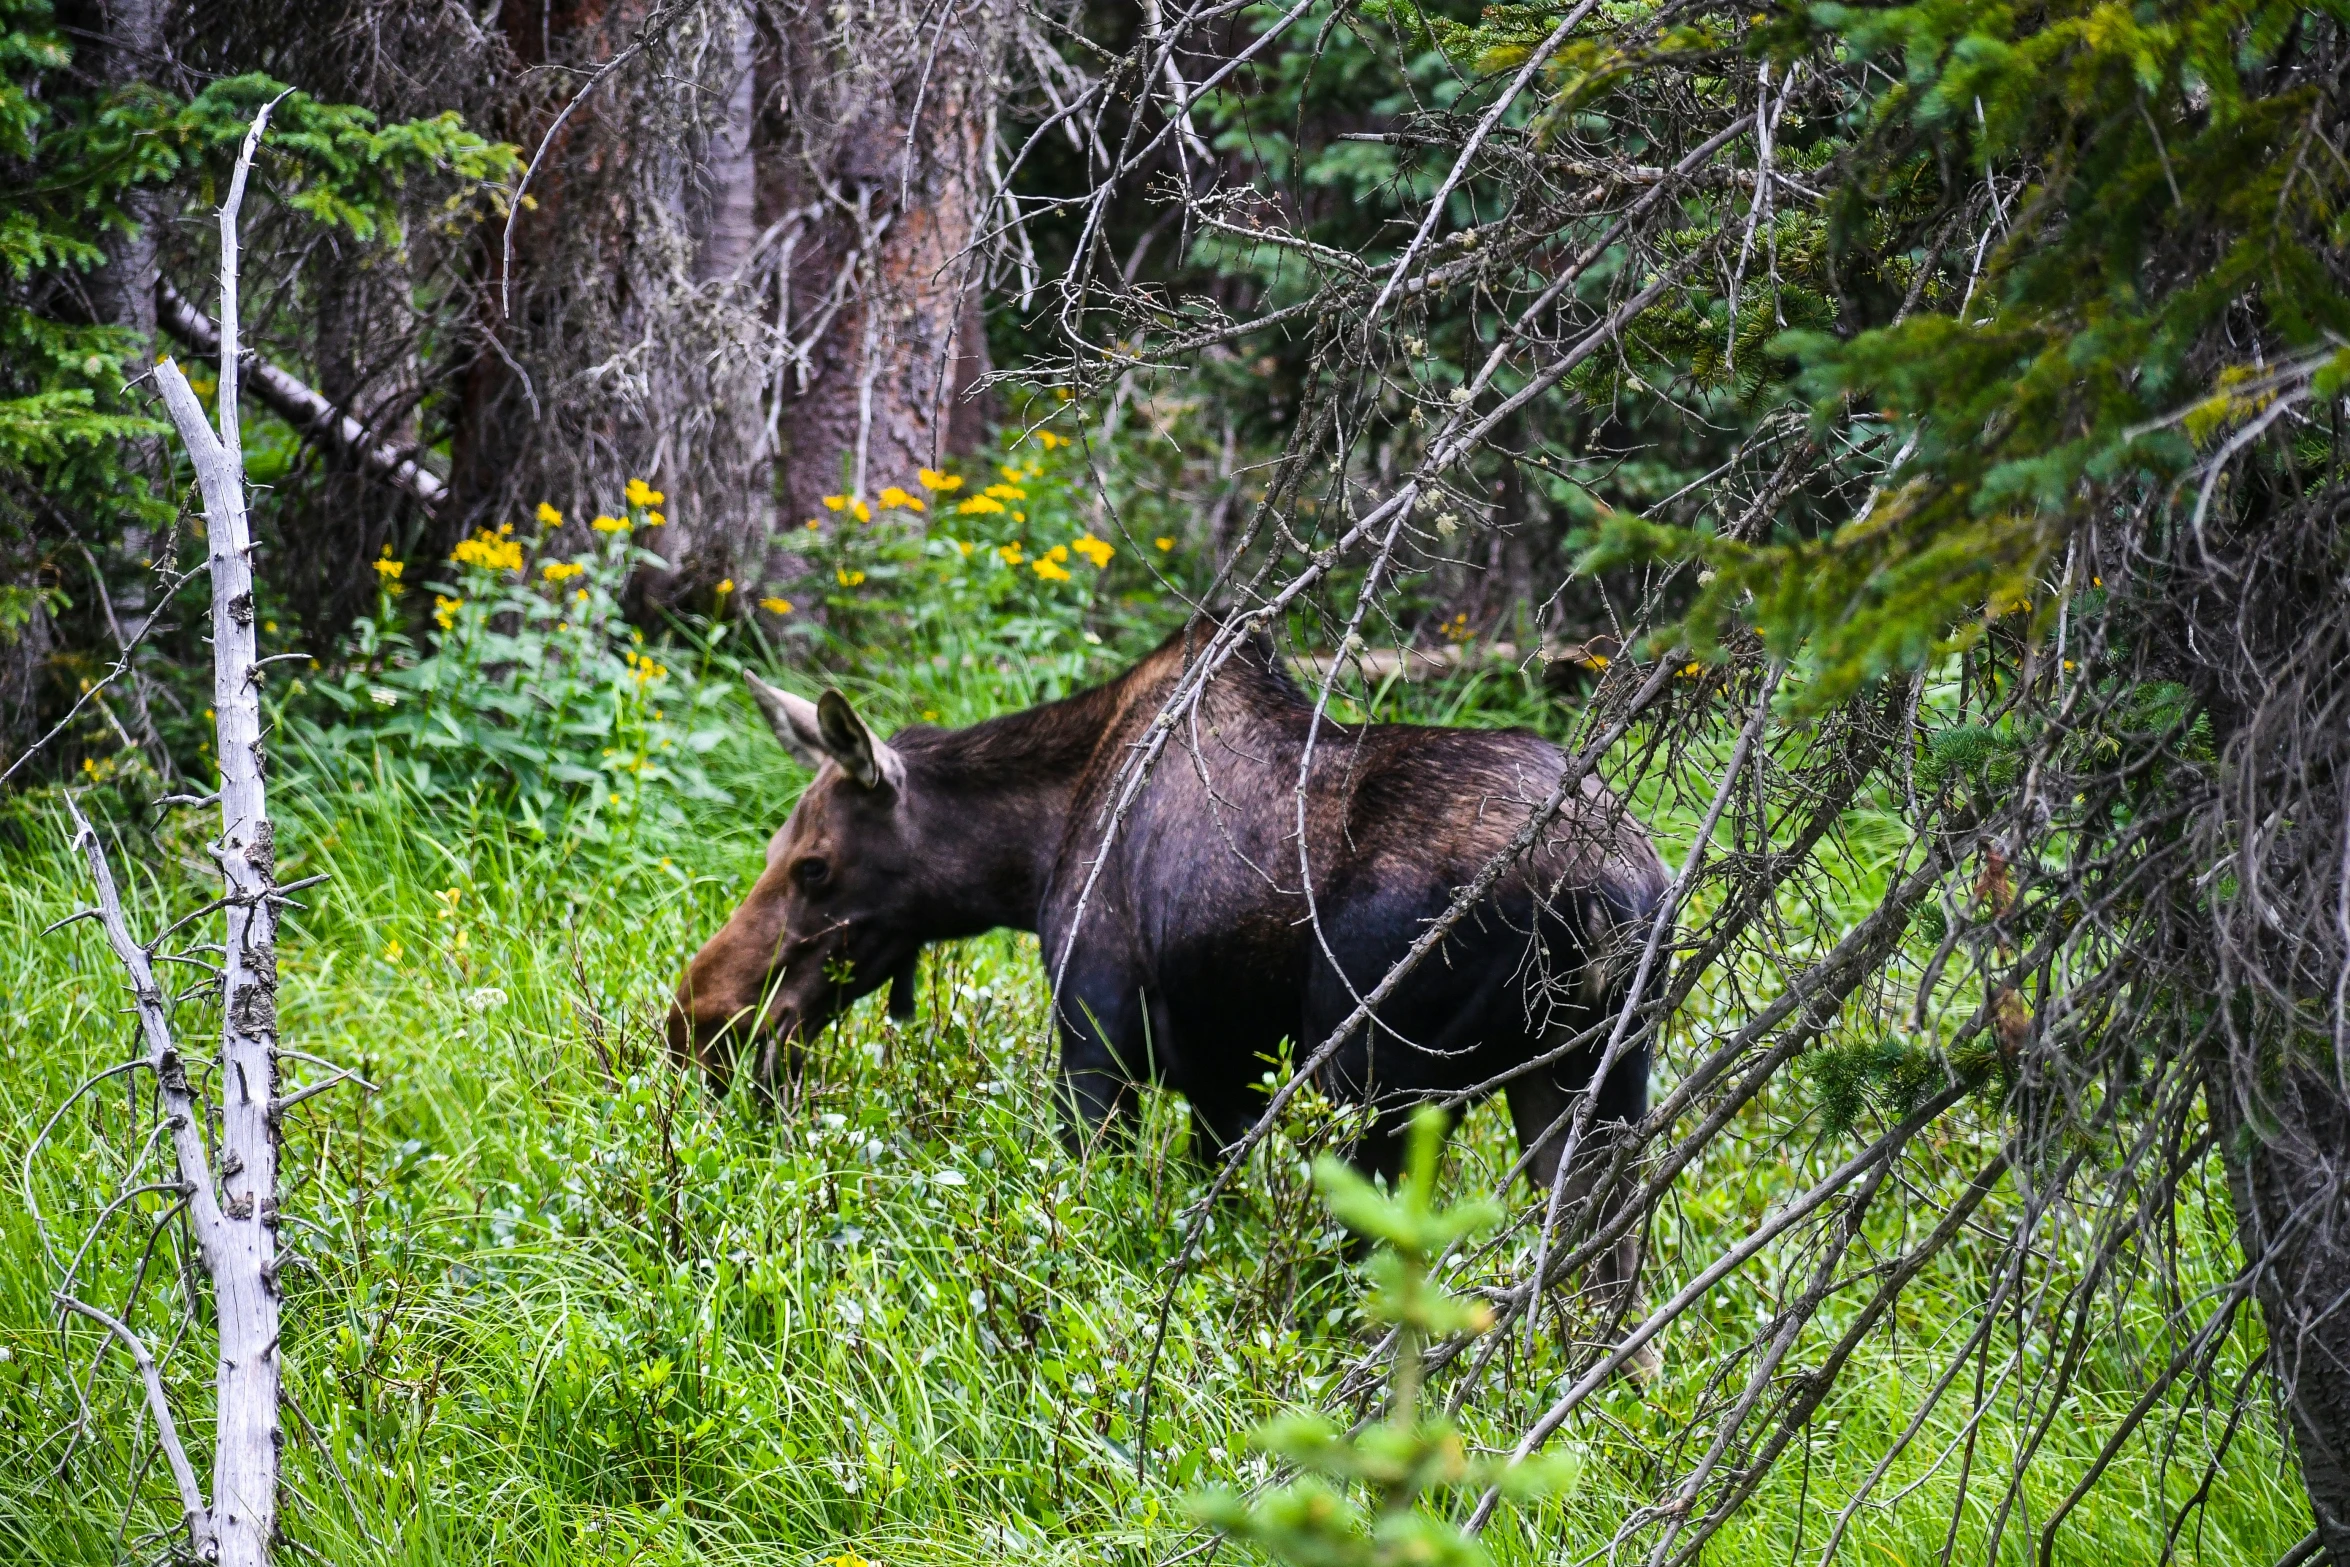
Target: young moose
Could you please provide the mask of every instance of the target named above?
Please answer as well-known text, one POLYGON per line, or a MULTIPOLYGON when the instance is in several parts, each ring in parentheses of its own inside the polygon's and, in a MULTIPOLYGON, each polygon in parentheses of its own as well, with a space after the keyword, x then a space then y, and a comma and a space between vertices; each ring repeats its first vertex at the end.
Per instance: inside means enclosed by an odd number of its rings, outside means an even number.
MULTIPOLYGON (((887 980, 893 1013, 911 1012, 915 961, 924 944, 1007 927, 1038 933, 1057 991, 1062 1084, 1073 1142, 1133 1116, 1139 1084, 1162 1083, 1188 1098, 1202 1155, 1229 1147, 1260 1111, 1266 1062, 1285 1040, 1314 1049, 1554 791, 1567 764, 1558 749, 1530 733, 1321 722, 1302 817, 1313 904, 1301 894, 1296 787, 1313 709, 1260 638, 1214 676, 1103 849, 1122 764, 1134 755, 1197 646, 1180 633, 1112 682, 1060 701, 953 732, 917 725, 881 742, 836 691, 813 703, 750 679, 779 741, 817 768, 745 901, 691 961, 670 1015, 670 1047, 723 1084, 746 1049, 756 1078, 771 1085, 796 1041, 887 980)), ((1588 777, 1577 798, 1332 1059, 1324 1084, 1339 1099, 1395 1106, 1476 1086, 1548 1053, 1562 1057, 1506 1081, 1507 1104, 1537 1190, 1552 1190, 1566 1116, 1591 1079, 1614 1012, 1665 882, 1643 830, 1588 777)), ((1607 1077, 1566 1194, 1575 1198, 1596 1177, 1609 1126, 1639 1119, 1646 1110, 1647 1051, 1624 1049, 1607 1077)), ((1385 1108, 1355 1158, 1368 1171, 1396 1174, 1406 1114, 1385 1108)))

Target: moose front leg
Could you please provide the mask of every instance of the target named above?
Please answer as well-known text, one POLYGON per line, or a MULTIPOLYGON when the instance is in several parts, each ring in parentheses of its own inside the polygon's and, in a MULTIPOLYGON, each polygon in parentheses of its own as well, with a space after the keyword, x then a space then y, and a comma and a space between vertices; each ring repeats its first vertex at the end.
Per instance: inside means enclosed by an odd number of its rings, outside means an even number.
POLYGON ((1139 990, 1098 981, 1078 979, 1064 987, 1055 1011, 1061 1046, 1060 1085, 1063 1142, 1079 1158, 1109 1143, 1126 1144, 1139 1126, 1140 1088, 1148 1078, 1148 1053, 1139 990))
POLYGON ((912 1019, 917 1011, 919 952, 918 948, 889 973, 886 1007, 889 1018, 901 1021, 912 1019))
POLYGON ((1139 1094, 1135 1085, 1112 1061, 1075 1059, 1065 1049, 1060 1073, 1061 1137, 1071 1156, 1081 1158, 1109 1143, 1123 1146, 1131 1140, 1139 1119, 1139 1094))

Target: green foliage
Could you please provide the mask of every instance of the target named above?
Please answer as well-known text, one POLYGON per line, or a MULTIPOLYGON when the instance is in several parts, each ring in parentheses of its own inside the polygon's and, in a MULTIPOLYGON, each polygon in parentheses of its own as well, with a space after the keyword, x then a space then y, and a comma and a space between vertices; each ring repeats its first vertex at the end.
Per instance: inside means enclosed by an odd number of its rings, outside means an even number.
MULTIPOLYGON (((282 745, 271 768, 284 878, 332 873, 290 910, 279 956, 287 1045, 359 1068, 382 1092, 310 1098, 285 1116, 289 1480, 285 1555, 414 1567, 697 1567, 736 1562, 1155 1567, 1200 1548, 1178 1492, 1264 1481, 1267 1456, 1236 1451, 1229 1437, 1331 1393, 1362 1352, 1360 1275, 1342 1263, 1292 1144, 1219 1203, 1207 1247, 1176 1286, 1152 1410, 1151 1484, 1136 1484, 1138 1389, 1188 1203, 1201 1191, 1180 1099, 1148 1094, 1133 1148, 1070 1156, 1054 1134, 1055 1066, 1042 966, 1032 940, 1002 935, 932 949, 912 1022, 889 1020, 877 996, 817 1040, 788 1109, 717 1100, 662 1054, 659 1014, 682 963, 753 880, 799 774, 765 741, 704 758, 732 803, 689 800, 595 841, 531 834, 495 798, 418 800, 393 769, 360 794, 282 745)), ((53 1322, 57 1270, 19 1200, 0 1211, 0 1558, 65 1567, 119 1563, 120 1540, 176 1528, 176 1504, 138 1436, 139 1382, 119 1355, 88 1377, 96 1336, 53 1322), (87 1391, 90 1424, 71 1472, 55 1461, 87 1391)), ((88 922, 42 934, 88 896, 53 800, 23 793, 0 801, 0 988, 21 1026, 0 1031, 0 1163, 20 1182, 28 1141, 80 1080, 124 1058, 121 989, 88 922)), ((1947 1369, 1942 1325, 1969 1320, 2022 1194, 1999 1191, 1973 1240, 1903 1296, 1903 1333, 1868 1339, 1816 1415, 1807 1463, 1780 1464, 1705 1555, 1710 1567, 1776 1567, 1817 1558, 1825 1523, 1909 1424, 1916 1387, 1947 1369)), ((1719 1386, 1678 1370, 1738 1351, 1808 1259, 1794 1248, 1672 1329, 1666 1378, 1600 1390, 1595 1418, 1566 1434, 1583 1460, 1574 1491, 1500 1511, 1479 1543, 1508 1567, 1601 1557, 1624 1518, 1653 1502, 1656 1449, 1719 1415, 1719 1386)), ((2248 1416, 2217 1466, 2219 1423, 2154 1421, 2109 1466, 2079 1521, 2084 1559, 2154 1567, 2176 1509, 2212 1474, 2201 1560, 2274 1562, 2311 1527, 2273 1424, 2248 1416)), ((1660 1299, 1850 1151, 1785 1137, 1785 1110, 1758 1105, 1681 1173, 1647 1286, 1660 1299)), ((2017 1463, 2029 1422, 1963 1399, 1941 1408, 1894 1466, 1869 1526, 1870 1559, 1937 1562, 1964 1484, 1948 1455, 1972 1436, 1981 1466, 2017 1463)), ((2036 1508, 2061 1501, 2141 1395, 2146 1350, 2167 1328, 2162 1291, 2121 1298, 2027 1478, 2036 1508)), ((76 1233, 115 1193, 123 1161, 154 1124, 120 1091, 85 1097, 30 1171, 53 1240, 76 1233)), ((141 928, 152 931, 217 894, 202 851, 218 817, 166 812, 150 854, 128 809, 106 818, 141 928)), ((1544 1334, 1462 1412, 1463 1454, 1512 1443, 1573 1367, 1572 1346, 1544 1334)), ((1027 700, 1031 676, 902 658, 872 695, 964 723, 1027 700)), ((1897 1256, 2004 1129, 1961 1108, 1946 1150, 1904 1165, 1920 1202, 1872 1210, 1867 1244, 1897 1256)), ((2223 1205, 2182 1208, 2173 1245, 2183 1289, 2223 1291, 2241 1267, 2223 1205)), ((1471 1112, 1447 1147, 1461 1189, 1488 1189, 1517 1155, 1497 1103, 1471 1112)), ((1831 943, 1874 904, 1880 888, 1855 872, 1826 907, 1790 902, 1787 941, 1831 943)), ((165 1362, 203 1471, 210 1364, 190 1336, 165 1362)), ((141 1257, 142 1228, 117 1224, 91 1253, 93 1288, 118 1301, 141 1257)), ((1951 1559, 1988 1563, 1994 1507, 1965 1507, 1951 1559)), ((1316 1474, 1372 1530, 1380 1520, 1369 1482, 1316 1474)), ((1993 1326, 1992 1365, 2042 1351, 2007 1313, 1993 1326)), ((211 1031, 209 987, 188 985, 179 1017, 190 1039, 211 1031)), ((1656 808, 1660 837, 1690 832, 1696 809, 1656 808)), ((2230 1386, 2257 1346, 2230 1346, 2214 1375, 2230 1386)), ((1867 1294, 1829 1302, 1831 1336, 1867 1294)), ((1996 1561, 2024 1560, 2012 1529, 1996 1561)))
POLYGON ((1362 1238, 1380 1243, 1368 1270, 1375 1285, 1365 1315, 1397 1328, 1390 1407, 1384 1420, 1355 1437, 1318 1414, 1295 1413, 1259 1429, 1254 1445, 1308 1475, 1253 1501, 1229 1490, 1210 1490, 1192 1498, 1193 1512, 1205 1523, 1301 1567, 1479 1567, 1490 1559, 1482 1546, 1452 1523, 1421 1509, 1430 1496, 1496 1487, 1516 1499, 1554 1496, 1572 1484, 1578 1469, 1572 1461, 1541 1457, 1517 1463, 1472 1461, 1451 1422, 1420 1416, 1421 1349, 1430 1339, 1485 1332, 1492 1320, 1484 1302, 1452 1295, 1429 1282, 1428 1271, 1460 1241, 1498 1222, 1502 1211, 1491 1202, 1473 1201, 1438 1210, 1434 1205, 1437 1166, 1449 1117, 1435 1106, 1422 1106, 1411 1122, 1403 1182, 1394 1194, 1382 1192, 1344 1163, 1325 1155, 1313 1169, 1328 1209, 1362 1238), (1360 1490, 1374 1498, 1369 1515, 1347 1493, 1360 1490))
POLYGON ((1855 1039, 1815 1049, 1805 1057, 1806 1074, 1822 1128, 1833 1136, 1852 1130, 1872 1107, 1896 1121, 1904 1118, 1942 1086, 1946 1074, 1941 1058, 1929 1048, 1888 1035, 1866 1039, 1855 1039))
POLYGON ((217 80, 184 101, 137 82, 94 92, 73 75, 74 43, 47 0, 0 0, 0 181, 9 193, 0 206, 0 560, 28 553, 7 547, 66 518, 91 544, 109 543, 124 526, 168 521, 172 503, 153 492, 139 458, 140 446, 166 429, 128 389, 150 347, 122 325, 89 322, 77 313, 87 274, 106 260, 105 237, 132 233, 154 213, 132 210, 135 192, 171 192, 198 209, 216 203, 217 187, 260 104, 277 100, 255 189, 360 243, 398 246, 405 189, 424 178, 447 185, 450 217, 519 170, 518 149, 471 133, 451 113, 385 126, 367 108, 325 103, 258 73, 217 80))
POLYGON ((1147 534, 1150 516, 1105 516, 1080 451, 1052 428, 1012 436, 1002 451, 947 472, 925 470, 912 488, 884 487, 863 508, 847 494, 828 498, 835 526, 812 531, 827 628, 819 634, 797 605, 763 621, 790 639, 821 641, 852 652, 886 642, 895 656, 909 650, 1014 667, 1061 690, 1107 676, 1142 643, 1164 632, 1170 588, 1193 570, 1172 533, 1147 534))
MULTIPOLYGON (((361 619, 343 667, 290 694, 312 700, 288 715, 292 730, 335 775, 357 782, 390 774, 421 798, 445 802, 474 796, 510 808, 525 831, 599 838, 624 829, 648 812, 673 823, 686 801, 724 802, 703 760, 736 734, 738 661, 724 649, 727 627, 711 626, 702 640, 654 647, 625 617, 621 599, 634 569, 664 564, 630 540, 662 495, 635 486, 626 518, 598 517, 591 550, 565 557, 513 538, 511 527, 480 533, 457 547, 453 580, 430 583, 437 634, 424 650, 405 633, 397 604, 407 565, 385 556, 376 569, 384 587, 376 616, 361 619)), ((541 523, 559 525, 560 518, 544 508, 541 523)))
POLYGON ((1905 319, 1861 331, 1788 330, 1775 343, 1813 407, 1818 435, 1860 414, 1863 440, 1902 451, 1861 515, 1838 527, 1750 542, 1648 520, 1611 517, 1585 535, 1588 570, 1648 559, 1700 563, 1699 587, 1676 634, 1702 650, 1745 628, 1807 674, 1799 701, 1815 711, 1890 670, 1920 668, 2011 613, 2048 611, 2036 598, 2039 570, 2103 495, 2171 486, 2212 446, 2329 367, 2350 324, 2350 307, 2324 259, 2340 241, 2350 169, 2318 147, 2310 92, 2269 86, 2306 8, 2277 0, 2176 0, 2132 9, 2086 0, 2020 13, 2000 0, 1937 0, 1876 10, 1821 3, 1757 30, 1749 48, 1788 61, 1808 50, 1850 51, 1885 68, 1854 106, 1824 217, 1845 268, 1884 262, 1885 211, 1915 204, 1945 170, 1985 170, 2026 181, 2013 222, 1975 280, 1932 279, 1905 319), (2226 311, 2258 316, 2275 335, 2265 363, 2212 347, 2226 311))

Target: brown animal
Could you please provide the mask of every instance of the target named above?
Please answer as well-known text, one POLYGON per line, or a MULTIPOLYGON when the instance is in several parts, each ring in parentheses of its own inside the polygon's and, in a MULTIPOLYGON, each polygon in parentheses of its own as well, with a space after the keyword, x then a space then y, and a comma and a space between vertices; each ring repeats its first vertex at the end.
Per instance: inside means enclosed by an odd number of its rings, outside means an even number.
MULTIPOLYGON (((817 768, 746 899, 689 964, 669 1019, 670 1048, 724 1085, 748 1045, 756 1078, 771 1087, 798 1040, 886 981, 893 1013, 912 1011, 914 964, 923 945, 1006 927, 1038 933, 1056 985, 1062 1090, 1073 1143, 1133 1115, 1140 1084, 1171 1086, 1191 1103, 1199 1152, 1224 1150, 1259 1113, 1267 1064, 1285 1040, 1312 1050, 1556 788, 1566 761, 1533 733, 1321 722, 1304 814, 1314 913, 1301 893, 1295 788, 1313 709, 1261 639, 1218 672, 1103 851, 1121 765, 1142 741, 1198 641, 1179 633, 1115 680, 1066 699, 955 731, 915 725, 881 742, 834 690, 813 703, 749 678, 779 741, 817 768)), ((1468 1088, 1557 1047, 1614 1008, 1665 881, 1643 831, 1589 779, 1548 831, 1331 1060, 1324 1085, 1342 1100, 1405 1103, 1468 1088)), ((1550 1133, 1528 1173, 1546 1193, 1557 1169, 1560 1115, 1589 1083, 1600 1052, 1589 1046, 1512 1080, 1504 1090, 1522 1147, 1550 1133)), ((1628 1049, 1600 1087, 1590 1154, 1646 1110, 1647 1053, 1628 1049)), ((1354 1156, 1369 1171, 1395 1172, 1404 1115, 1382 1114, 1354 1156)), ((1579 1156, 1570 1191, 1595 1175, 1579 1156)))

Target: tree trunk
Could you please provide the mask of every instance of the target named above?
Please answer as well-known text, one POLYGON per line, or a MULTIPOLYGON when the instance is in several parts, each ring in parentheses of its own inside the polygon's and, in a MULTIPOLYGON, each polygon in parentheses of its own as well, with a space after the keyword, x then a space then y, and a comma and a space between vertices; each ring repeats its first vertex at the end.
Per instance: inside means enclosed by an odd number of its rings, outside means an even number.
POLYGON ((2252 1074, 2244 1068, 2210 1083, 2206 1098, 2219 1135, 2243 1253, 2256 1272, 2255 1293, 2266 1322, 2273 1369, 2323 1546, 2336 1563, 2350 1563, 2350 1103, 2326 1074, 2295 1061, 2274 1073, 2252 1074))
POLYGON ((803 132, 793 180, 824 205, 818 253, 795 269, 793 316, 809 322, 844 267, 853 269, 856 291, 815 347, 806 384, 784 409, 786 521, 830 520, 822 498, 843 493, 868 498, 890 484, 913 489, 917 470, 973 449, 984 439, 988 411, 972 393, 989 368, 981 306, 986 260, 977 252, 991 189, 988 142, 994 133, 996 87, 1011 23, 1005 0, 959 0, 932 20, 909 13, 889 41, 840 39, 832 46, 850 59, 831 82, 832 123, 847 130, 828 148, 803 132))
MULTIPOLYGON (((982 261, 975 251, 992 185, 988 155, 1011 0, 966 0, 927 10, 906 0, 744 0, 681 13, 573 111, 532 182, 506 279, 500 235, 487 236, 479 353, 465 379, 445 527, 525 521, 538 500, 550 501, 578 528, 639 475, 666 493, 665 524, 644 541, 672 566, 639 582, 655 604, 694 599, 735 578, 738 604, 796 575, 795 531, 832 494, 916 486, 916 472, 985 438, 985 410, 965 395, 985 370, 982 261)), ((523 63, 571 66, 508 132, 534 149, 588 68, 617 56, 652 14, 642 0, 509 7, 498 25, 523 63)))

